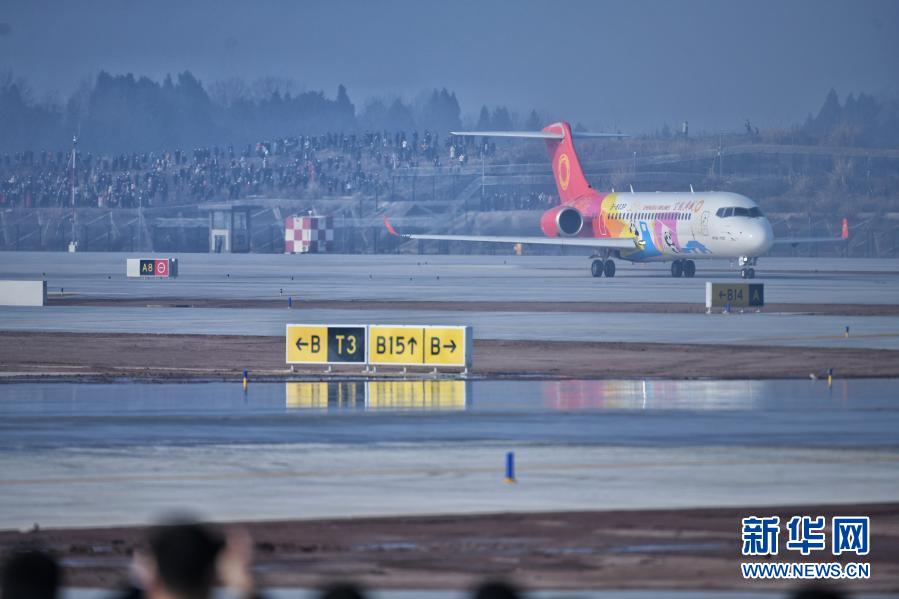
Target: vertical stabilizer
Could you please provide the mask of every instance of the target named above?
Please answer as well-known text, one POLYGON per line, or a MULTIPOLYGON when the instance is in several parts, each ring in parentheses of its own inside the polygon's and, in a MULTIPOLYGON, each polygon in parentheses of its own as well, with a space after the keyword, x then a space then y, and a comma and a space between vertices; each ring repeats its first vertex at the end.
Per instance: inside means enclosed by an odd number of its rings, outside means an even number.
POLYGON ((551 161, 554 177, 562 205, 569 204, 581 198, 593 196, 598 193, 587 182, 572 142, 573 137, 596 138, 621 138, 627 135, 619 133, 593 133, 583 132, 573 133, 569 123, 562 121, 547 126, 541 131, 473 131, 451 132, 453 136, 516 138, 541 139, 546 142, 551 161))
POLYGON ((572 132, 568 122, 559 122, 546 126, 543 132, 561 134, 561 138, 547 138, 546 142, 552 166, 553 173, 560 199, 562 204, 568 204, 579 198, 596 193, 585 178, 582 168, 572 142, 572 132))

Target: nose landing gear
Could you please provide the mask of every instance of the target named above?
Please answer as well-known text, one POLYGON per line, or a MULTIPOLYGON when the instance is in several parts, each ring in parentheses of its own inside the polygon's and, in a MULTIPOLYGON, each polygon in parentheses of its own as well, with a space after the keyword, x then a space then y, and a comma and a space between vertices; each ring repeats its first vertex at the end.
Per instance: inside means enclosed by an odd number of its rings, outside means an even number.
POLYGON ((738 261, 738 263, 741 268, 741 278, 746 279, 751 279, 755 278, 755 272, 754 267, 757 261, 756 257, 741 256, 738 261))

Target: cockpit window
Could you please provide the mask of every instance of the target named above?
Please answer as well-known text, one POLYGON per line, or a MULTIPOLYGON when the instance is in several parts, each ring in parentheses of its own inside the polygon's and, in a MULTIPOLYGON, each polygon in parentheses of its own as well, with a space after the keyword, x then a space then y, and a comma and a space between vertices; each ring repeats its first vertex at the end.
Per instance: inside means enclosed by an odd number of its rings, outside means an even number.
POLYGON ((716 212, 716 216, 722 218, 726 218, 734 216, 754 218, 759 218, 764 215, 758 207, 747 208, 741 207, 727 207, 725 208, 719 208, 716 212))

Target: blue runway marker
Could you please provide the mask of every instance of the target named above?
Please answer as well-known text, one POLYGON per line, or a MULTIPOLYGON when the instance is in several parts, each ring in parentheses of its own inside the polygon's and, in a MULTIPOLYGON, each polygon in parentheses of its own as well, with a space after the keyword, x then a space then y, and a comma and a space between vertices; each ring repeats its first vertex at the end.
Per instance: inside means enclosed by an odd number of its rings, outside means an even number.
POLYGON ((508 452, 506 455, 506 477, 505 482, 509 483, 513 483, 517 482, 515 477, 514 468, 514 452, 508 452))

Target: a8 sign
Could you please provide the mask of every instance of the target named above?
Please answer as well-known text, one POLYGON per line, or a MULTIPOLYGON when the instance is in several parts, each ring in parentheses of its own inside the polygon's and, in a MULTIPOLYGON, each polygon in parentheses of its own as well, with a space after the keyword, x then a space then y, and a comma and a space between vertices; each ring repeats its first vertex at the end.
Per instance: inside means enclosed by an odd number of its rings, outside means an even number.
POLYGON ((139 265, 139 270, 140 276, 169 277, 169 259, 141 259, 139 265))

